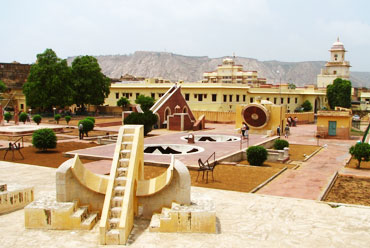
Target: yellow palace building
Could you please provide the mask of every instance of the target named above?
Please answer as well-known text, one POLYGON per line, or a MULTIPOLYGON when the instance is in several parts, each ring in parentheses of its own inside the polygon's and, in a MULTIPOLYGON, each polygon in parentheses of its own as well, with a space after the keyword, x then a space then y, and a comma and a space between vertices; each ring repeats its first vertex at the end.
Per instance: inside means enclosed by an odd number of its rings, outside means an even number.
MULTIPOLYGON (((268 100, 275 104, 284 105, 288 112, 292 112, 306 100, 310 101, 315 111, 327 105, 326 92, 326 88, 317 88, 313 86, 298 87, 294 89, 290 89, 287 84, 276 85, 266 84, 266 79, 262 78, 258 78, 257 71, 243 71, 242 65, 235 65, 233 59, 228 58, 223 60, 222 65, 219 65, 216 71, 210 72, 204 72, 202 81, 196 82, 178 82, 181 86, 183 94, 188 104, 193 111, 235 112, 237 105, 251 103, 255 101, 256 97, 261 97, 261 100, 268 100)), ((141 94, 152 97, 157 100, 171 87, 173 83, 160 79, 147 79, 140 81, 124 81, 112 83, 110 95, 105 99, 105 106, 117 106, 117 100, 123 96, 127 98, 133 103, 137 97, 141 94)))

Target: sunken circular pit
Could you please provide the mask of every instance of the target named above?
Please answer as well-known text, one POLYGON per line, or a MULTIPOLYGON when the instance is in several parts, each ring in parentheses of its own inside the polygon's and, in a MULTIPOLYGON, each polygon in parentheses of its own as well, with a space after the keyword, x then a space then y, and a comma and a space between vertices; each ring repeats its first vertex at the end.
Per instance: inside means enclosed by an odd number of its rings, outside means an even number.
MULTIPOLYGON (((240 141, 240 137, 229 135, 217 135, 211 134, 213 135, 208 135, 204 134, 206 135, 194 135, 194 141, 197 142, 229 142, 240 141)), ((190 136, 182 136, 181 139, 187 141, 189 137, 190 136)))
POLYGON ((191 155, 205 151, 204 150, 204 148, 197 146, 190 145, 174 144, 147 144, 149 145, 144 145, 144 154, 159 155, 191 155))

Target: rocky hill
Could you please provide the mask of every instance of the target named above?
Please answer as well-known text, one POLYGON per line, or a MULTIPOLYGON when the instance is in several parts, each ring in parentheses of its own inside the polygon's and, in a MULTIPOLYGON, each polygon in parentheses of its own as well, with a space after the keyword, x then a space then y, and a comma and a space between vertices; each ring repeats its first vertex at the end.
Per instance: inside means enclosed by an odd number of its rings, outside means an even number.
MULTIPOLYGON (((112 55, 96 56, 104 74, 112 78, 118 78, 122 75, 128 74, 136 76, 149 77, 160 77, 174 81, 180 80, 194 82, 202 79, 203 72, 208 71, 214 71, 225 57, 219 58, 211 58, 204 56, 199 57, 195 56, 186 56, 164 52, 156 52, 138 51, 133 54, 127 55, 112 55)), ((266 78, 268 82, 284 82, 294 83, 298 86, 309 84, 316 84, 316 77, 325 63, 324 61, 290 62, 270 61, 260 61, 256 59, 241 57, 235 57, 235 63, 243 65, 244 70, 254 70, 258 71, 260 77, 266 78)), ((354 86, 370 87, 370 72, 351 72, 351 79, 354 86)), ((68 57, 68 62, 72 63, 73 57, 68 57)))

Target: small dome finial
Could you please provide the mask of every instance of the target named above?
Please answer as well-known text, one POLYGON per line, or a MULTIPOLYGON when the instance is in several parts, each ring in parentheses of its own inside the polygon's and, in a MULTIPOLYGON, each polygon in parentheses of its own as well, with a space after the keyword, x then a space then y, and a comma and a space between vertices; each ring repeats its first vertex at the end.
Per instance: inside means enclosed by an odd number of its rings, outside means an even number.
POLYGON ((339 35, 337 38, 337 42, 341 41, 339 39, 339 35))

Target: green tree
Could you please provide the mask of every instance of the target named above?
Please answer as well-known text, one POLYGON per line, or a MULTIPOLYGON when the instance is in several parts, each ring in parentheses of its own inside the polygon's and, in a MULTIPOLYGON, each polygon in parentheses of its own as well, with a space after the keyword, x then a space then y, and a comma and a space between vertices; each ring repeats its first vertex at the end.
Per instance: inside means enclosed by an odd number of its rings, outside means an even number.
POLYGON ((37 55, 37 62, 31 66, 29 75, 27 81, 23 86, 23 92, 26 97, 26 104, 32 108, 39 107, 42 109, 51 111, 53 106, 60 106, 62 107, 72 105, 71 71, 67 64, 66 60, 61 60, 52 49, 46 49, 45 52, 37 55))
POLYGON ((25 112, 21 112, 19 115, 19 121, 23 122, 25 125, 25 123, 27 120, 27 114, 25 112))
POLYGON ((96 58, 89 56, 76 57, 72 63, 73 87, 74 92, 73 97, 73 102, 77 105, 85 109, 85 105, 89 104, 96 105, 100 105, 104 103, 105 98, 107 98, 110 92, 110 79, 103 74, 99 65, 96 58))
POLYGON ((39 124, 40 123, 42 119, 41 115, 37 114, 32 117, 34 118, 32 118, 35 123, 37 123, 38 126, 39 124))
POLYGON ((277 139, 275 140, 273 145, 274 149, 278 150, 282 150, 286 147, 289 147, 289 142, 285 140, 279 139, 277 139))
POLYGON ((68 125, 71 119, 71 116, 67 115, 66 117, 65 115, 65 120, 67 124, 68 125))
POLYGON ((267 159, 267 150, 262 146, 251 146, 247 149, 246 154, 247 152, 247 158, 248 162, 252 165, 259 166, 263 165, 263 164, 267 159))
POLYGON ((157 116, 150 111, 145 111, 147 112, 141 113, 133 112, 124 119, 124 124, 139 124, 144 125, 144 134, 145 136, 151 131, 154 124, 157 123, 157 116))
POLYGON ((305 100, 301 106, 302 106, 304 111, 307 112, 312 110, 312 104, 309 102, 311 101, 305 100))
POLYGON ((57 142, 57 138, 55 134, 52 129, 47 128, 43 128, 45 129, 40 129, 35 131, 32 136, 32 142, 33 146, 40 150, 45 151, 48 149, 51 149, 56 148, 57 142))
POLYGON ((60 114, 56 114, 55 113, 54 118, 57 123, 58 125, 59 123, 60 118, 61 120, 61 115, 60 114))
POLYGON ((351 106, 351 89, 352 91, 351 81, 338 78, 334 80, 333 84, 328 85, 327 88, 327 97, 330 108, 333 109, 337 106, 338 107, 350 108, 351 106))
POLYGON ((128 100, 126 97, 121 97, 117 102, 117 106, 120 106, 124 111, 130 104, 129 98, 128 100))
POLYGON ((85 119, 79 121, 77 126, 79 126, 82 122, 83 127, 83 131, 86 135, 88 138, 88 132, 93 130, 94 128, 94 122, 90 119, 85 118, 85 119))
POLYGON ((141 108, 144 112, 149 111, 152 106, 154 105, 155 101, 152 97, 148 97, 143 95, 139 95, 135 101, 136 104, 140 104, 141 108))
POLYGON ((357 169, 358 168, 360 168, 361 161, 369 161, 370 159, 370 144, 366 143, 358 143, 354 146, 350 147, 349 152, 351 155, 355 157, 358 161, 357 169))
POLYGON ((12 115, 10 112, 6 112, 4 115, 4 119, 8 122, 6 123, 9 123, 10 119, 11 121, 12 115))
POLYGON ((296 85, 292 83, 289 83, 288 88, 289 89, 296 89, 296 85))

